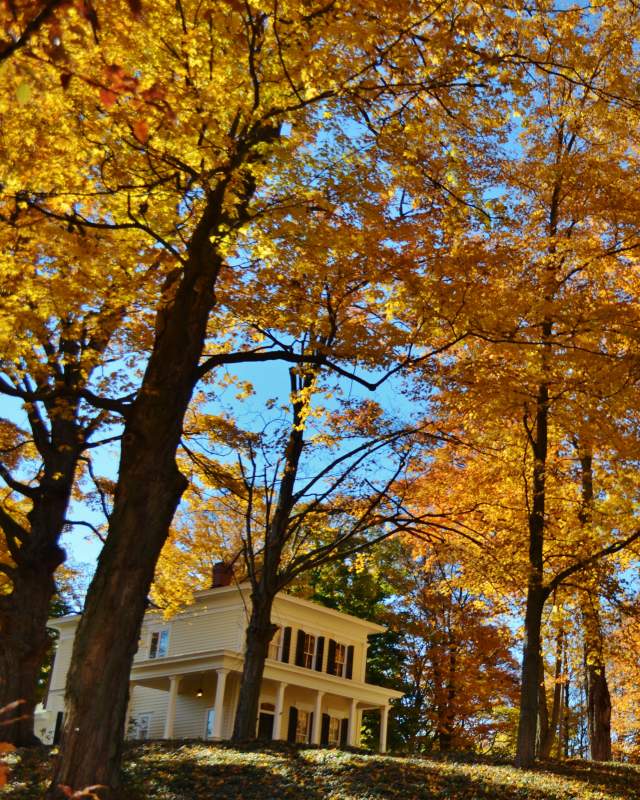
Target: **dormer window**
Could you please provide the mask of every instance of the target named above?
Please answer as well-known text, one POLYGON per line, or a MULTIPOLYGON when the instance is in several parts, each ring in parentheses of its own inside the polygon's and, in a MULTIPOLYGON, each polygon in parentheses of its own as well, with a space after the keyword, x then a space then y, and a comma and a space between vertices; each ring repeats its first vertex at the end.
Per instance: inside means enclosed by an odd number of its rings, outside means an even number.
POLYGON ((152 632, 149 651, 149 658, 152 659, 166 657, 168 650, 168 645, 169 631, 167 627, 163 629, 152 632))

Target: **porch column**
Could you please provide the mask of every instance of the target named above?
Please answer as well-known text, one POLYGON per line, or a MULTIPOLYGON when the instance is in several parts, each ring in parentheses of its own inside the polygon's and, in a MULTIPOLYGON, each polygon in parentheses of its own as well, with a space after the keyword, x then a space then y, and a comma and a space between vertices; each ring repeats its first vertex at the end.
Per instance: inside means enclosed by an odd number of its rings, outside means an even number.
POLYGON ((229 669, 218 669, 216 672, 217 678, 214 705, 214 720, 212 738, 218 740, 222 738, 222 730, 224 706, 224 696, 227 676, 229 669))
POLYGON ((387 737, 388 721, 389 705, 381 706, 380 727, 380 738, 379 749, 380 753, 385 753, 387 749, 387 737))
POLYGON ((348 731, 347 744, 352 747, 357 746, 357 738, 358 702, 354 697, 351 701, 348 724, 348 731))
POLYGON ((167 708, 163 739, 169 739, 173 738, 174 732, 174 726, 176 711, 176 704, 179 687, 182 676, 174 675, 169 677, 170 684, 167 708))
POLYGON ((313 720, 313 725, 311 743, 318 745, 320 744, 322 715, 322 700, 324 695, 324 691, 317 691, 313 720))
POLYGON ((280 681, 277 688, 272 739, 277 740, 282 739, 282 724, 284 708, 284 700, 285 690, 288 684, 280 681))

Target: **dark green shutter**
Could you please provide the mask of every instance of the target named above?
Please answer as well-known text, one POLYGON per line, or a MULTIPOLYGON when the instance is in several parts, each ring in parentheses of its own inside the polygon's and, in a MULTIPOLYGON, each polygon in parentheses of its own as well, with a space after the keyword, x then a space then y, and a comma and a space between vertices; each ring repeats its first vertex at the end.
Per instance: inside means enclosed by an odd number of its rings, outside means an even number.
POLYGON ((330 717, 327 713, 322 715, 321 731, 320 744, 324 746, 328 745, 329 733, 330 717))
POLYGON ((289 663, 290 650, 291 640, 291 636, 292 630, 290 626, 286 626, 283 631, 283 636, 281 656, 281 660, 285 663, 289 663))
POLYGON ((314 713, 310 711, 308 723, 308 727, 306 739, 307 743, 312 743, 313 737, 314 713))
POLYGON ((303 666, 303 661, 304 639, 305 635, 304 631, 300 629, 297 633, 297 637, 295 659, 295 664, 298 666, 303 666))
POLYGON ((315 670, 318 671, 322 671, 324 650, 325 637, 318 637, 316 653, 315 670))
POLYGON ((335 662, 336 642, 330 638, 328 648, 327 668, 326 670, 328 674, 335 675, 335 662))
POLYGON ((348 730, 349 722, 348 718, 344 718, 341 720, 340 731, 340 746, 344 748, 347 744, 348 738, 348 730))
POLYGON ((287 740, 292 743, 295 743, 296 737, 296 733, 298 718, 298 711, 296 707, 292 706, 290 708, 289 714, 288 731, 287 740))
POLYGON ((354 650, 354 646, 350 645, 347 647, 346 660, 346 671, 345 676, 347 679, 351 679, 353 670, 354 650))

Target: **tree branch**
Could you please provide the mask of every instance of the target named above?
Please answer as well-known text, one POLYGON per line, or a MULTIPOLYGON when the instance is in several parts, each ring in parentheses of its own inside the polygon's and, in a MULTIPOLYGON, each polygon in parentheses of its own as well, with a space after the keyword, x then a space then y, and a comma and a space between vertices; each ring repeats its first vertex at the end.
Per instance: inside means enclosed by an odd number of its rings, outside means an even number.
POLYGON ((620 551, 636 540, 640 538, 640 528, 622 541, 614 543, 602 549, 588 558, 582 559, 559 573, 548 583, 544 590, 546 599, 550 595, 552 591, 558 587, 565 579, 589 566, 602 558, 620 551))
POLYGON ((15 52, 26 44, 33 34, 37 32, 53 13, 57 7, 61 5, 66 0, 47 0, 41 9, 25 26, 21 34, 14 40, 5 40, 0 43, 0 63, 9 57, 15 52))

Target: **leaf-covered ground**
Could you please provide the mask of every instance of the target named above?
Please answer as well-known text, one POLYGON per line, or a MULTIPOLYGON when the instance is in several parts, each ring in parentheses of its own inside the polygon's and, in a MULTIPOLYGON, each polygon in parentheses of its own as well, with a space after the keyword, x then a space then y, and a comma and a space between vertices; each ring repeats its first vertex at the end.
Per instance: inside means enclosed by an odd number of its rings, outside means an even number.
MULTIPOLYGON (((304 800, 445 800, 631 800, 640 799, 640 767, 618 764, 594 765, 580 761, 552 763, 525 773, 505 764, 442 762, 414 758, 386 757, 330 750, 304 749, 276 746, 261 749, 239 750, 225 745, 211 746, 200 743, 149 743, 129 747, 126 756, 124 783, 129 800, 278 800, 282 798, 300 798, 304 800)), ((14 800, 36 800, 43 789, 51 753, 43 748, 38 751, 21 751, 10 756, 12 771, 8 785, 0 793, 14 800)))

